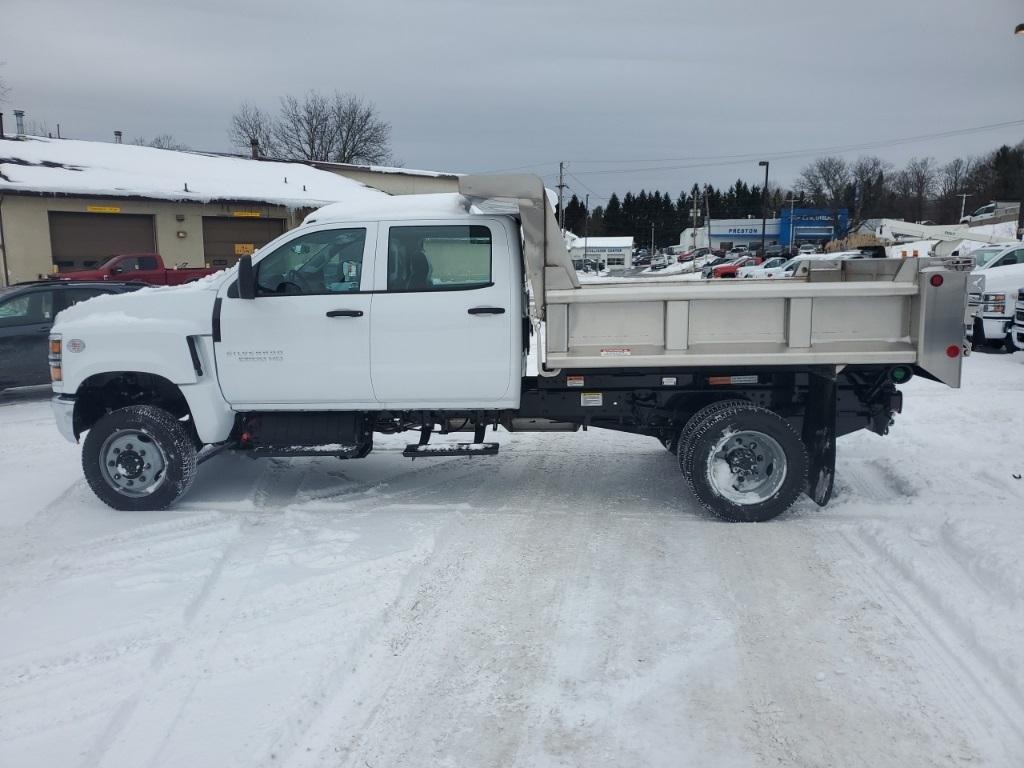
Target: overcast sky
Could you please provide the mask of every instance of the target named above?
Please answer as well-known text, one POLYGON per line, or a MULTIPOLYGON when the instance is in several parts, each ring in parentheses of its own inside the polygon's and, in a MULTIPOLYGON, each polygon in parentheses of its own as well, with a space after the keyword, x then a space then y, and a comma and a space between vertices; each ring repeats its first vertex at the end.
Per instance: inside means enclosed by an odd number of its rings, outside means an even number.
MULTIPOLYGON (((0 0, 0 72, 14 92, 4 112, 23 107, 29 117, 74 138, 110 140, 116 128, 128 138, 168 133, 195 149, 228 150, 227 129, 231 113, 244 100, 272 109, 282 93, 340 89, 370 97, 393 127, 394 156, 408 167, 458 171, 534 170, 553 184, 559 159, 569 161, 571 192, 592 192, 592 205, 614 190, 657 188, 675 193, 697 182, 728 184, 740 177, 755 183, 762 177, 757 158, 772 159, 772 180, 787 185, 817 148, 856 145, 1024 119, 1024 38, 1011 34, 1024 15, 1022 0, 775 0, 660 0, 561 2, 554 0, 307 0, 288 3, 259 0, 0 0)), ((869 150, 899 165, 914 155, 931 155, 942 161, 1024 139, 1024 124, 951 137, 926 139, 869 150)))

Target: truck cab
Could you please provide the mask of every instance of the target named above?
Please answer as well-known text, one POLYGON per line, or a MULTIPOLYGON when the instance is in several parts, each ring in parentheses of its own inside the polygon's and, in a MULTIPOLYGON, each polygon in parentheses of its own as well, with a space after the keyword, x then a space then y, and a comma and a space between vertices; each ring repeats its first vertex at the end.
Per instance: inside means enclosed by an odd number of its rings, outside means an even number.
POLYGON ((374 409, 462 407, 491 409, 518 407, 524 350, 522 340, 524 310, 518 225, 511 217, 470 215, 440 205, 433 215, 418 219, 388 220, 386 210, 360 220, 347 211, 310 216, 303 227, 267 245, 252 261, 255 289, 253 299, 239 298, 236 283, 225 281, 217 291, 219 335, 215 356, 221 391, 231 407, 266 410, 295 409, 374 409))

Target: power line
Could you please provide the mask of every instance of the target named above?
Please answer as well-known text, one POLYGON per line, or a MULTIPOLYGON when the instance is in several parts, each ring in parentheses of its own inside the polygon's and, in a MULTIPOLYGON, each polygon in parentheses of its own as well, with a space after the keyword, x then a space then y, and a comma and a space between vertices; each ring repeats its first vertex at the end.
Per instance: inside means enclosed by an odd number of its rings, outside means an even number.
MULTIPOLYGON (((716 167, 744 164, 754 159, 767 159, 771 160, 794 159, 824 153, 843 153, 876 149, 921 141, 963 136, 1006 128, 1024 126, 1024 119, 1014 120, 890 139, 883 139, 851 144, 766 152, 679 157, 673 158, 587 159, 570 161, 579 164, 676 163, 680 165, 658 166, 654 165, 641 167, 580 171, 572 177, 582 184, 577 175, 613 175, 617 174, 668 171, 716 167)), ((549 161, 490 171, 496 173, 535 168, 549 167, 559 161, 549 161)))

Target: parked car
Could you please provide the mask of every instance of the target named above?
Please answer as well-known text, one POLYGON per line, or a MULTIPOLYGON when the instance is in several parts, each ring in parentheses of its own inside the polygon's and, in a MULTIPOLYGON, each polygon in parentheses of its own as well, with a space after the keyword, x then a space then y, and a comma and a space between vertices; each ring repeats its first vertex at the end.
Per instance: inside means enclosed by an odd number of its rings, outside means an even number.
POLYGON ((638 254, 633 257, 632 262, 633 266, 647 266, 651 264, 651 257, 648 255, 642 255, 642 256, 638 254))
POLYGON ((764 250, 763 258, 768 259, 778 257, 790 258, 791 254, 789 249, 787 246, 775 244, 777 245, 768 245, 764 250))
POLYGON ((759 265, 746 265, 739 268, 736 277, 741 278, 760 278, 764 277, 767 270, 783 265, 788 259, 780 255, 767 259, 759 265))
POLYGON ((60 311, 98 295, 124 293, 144 287, 141 283, 104 282, 100 283, 73 283, 42 281, 0 288, 0 390, 10 387, 48 384, 50 380, 48 357, 47 338, 56 316, 60 311))
POLYGON ((684 263, 692 261, 696 259, 701 258, 710 254, 711 250, 705 246, 698 248, 687 250, 677 256, 677 261, 680 263, 684 263))
POLYGON ((1014 316, 1011 332, 1011 341, 1018 350, 1024 351, 1024 287, 1018 290, 1014 316))
POLYGON ((871 258, 871 253, 857 250, 855 251, 838 252, 826 254, 819 253, 802 256, 798 254, 781 265, 767 269, 758 277, 769 279, 789 278, 794 276, 799 270, 802 264, 812 261, 836 261, 871 258))
POLYGON ((714 258, 709 258, 701 267, 703 279, 711 279, 712 273, 714 268, 732 261, 733 257, 723 256, 717 256, 714 258))
POLYGON ((720 279, 723 278, 736 278, 738 271, 741 267, 760 265, 761 261, 760 257, 750 255, 740 257, 729 262, 718 266, 712 269, 712 277, 720 279))
POLYGON ((138 282, 154 285, 177 285, 193 281, 214 273, 219 270, 205 267, 197 268, 179 266, 171 268, 166 267, 159 253, 141 253, 139 254, 122 254, 113 256, 96 269, 81 270, 59 273, 53 278, 64 281, 91 281, 116 280, 138 282))
POLYGON ((984 277, 982 289, 969 293, 969 303, 975 319, 969 328, 968 335, 974 347, 1006 348, 1009 352, 1014 350, 1011 326, 1014 318, 1014 302, 1019 289, 1024 288, 1024 246, 1019 243, 977 249, 970 254, 975 260, 976 265, 973 274, 984 277))
POLYGON ((668 267, 670 263, 670 256, 667 254, 659 254, 651 258, 650 263, 650 269, 653 271, 664 269, 668 267))
POLYGON ((804 256, 809 255, 813 255, 819 253, 818 245, 807 243, 802 245, 798 248, 797 255, 804 256))
POLYGON ((997 217, 1013 215, 1019 212, 1020 203, 1007 201, 993 201, 969 214, 962 217, 959 223, 964 224, 973 224, 986 221, 997 217))

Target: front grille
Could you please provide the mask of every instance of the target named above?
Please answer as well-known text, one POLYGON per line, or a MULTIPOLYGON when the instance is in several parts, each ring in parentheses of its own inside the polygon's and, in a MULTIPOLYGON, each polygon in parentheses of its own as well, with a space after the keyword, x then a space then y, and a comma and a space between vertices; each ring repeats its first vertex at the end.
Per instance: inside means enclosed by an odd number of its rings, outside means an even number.
POLYGON ((970 306, 980 305, 982 301, 982 293, 969 293, 968 297, 970 306))
POLYGON ((1015 314, 1015 320, 1017 323, 1024 324, 1024 310, 1020 310, 1018 309, 1015 314))

